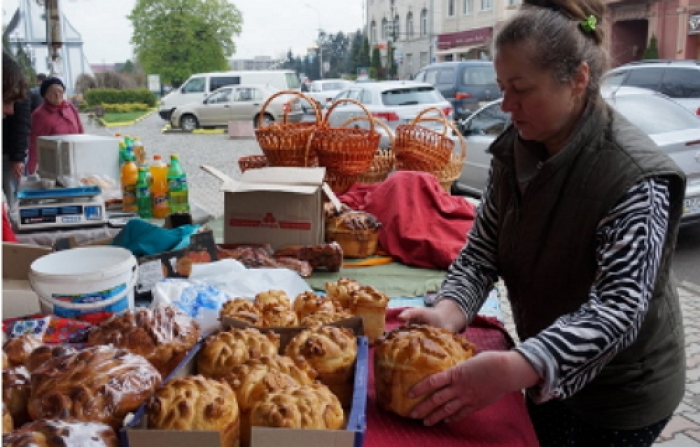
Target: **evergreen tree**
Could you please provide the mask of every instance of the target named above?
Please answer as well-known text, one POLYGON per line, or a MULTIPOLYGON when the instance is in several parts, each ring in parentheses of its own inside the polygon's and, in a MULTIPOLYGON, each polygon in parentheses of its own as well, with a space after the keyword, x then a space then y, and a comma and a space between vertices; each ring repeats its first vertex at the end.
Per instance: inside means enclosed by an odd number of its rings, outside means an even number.
POLYGON ((643 59, 658 59, 659 57, 658 44, 656 36, 652 33, 649 44, 645 50, 643 55, 643 59))
POLYGON ((363 47, 361 53, 360 52, 359 65, 361 67, 371 67, 371 59, 370 46, 368 36, 365 35, 363 41, 363 47))
POLYGON ((379 48, 375 46, 372 51, 371 55, 370 70, 370 77, 377 79, 383 79, 384 72, 381 61, 381 56, 379 48))

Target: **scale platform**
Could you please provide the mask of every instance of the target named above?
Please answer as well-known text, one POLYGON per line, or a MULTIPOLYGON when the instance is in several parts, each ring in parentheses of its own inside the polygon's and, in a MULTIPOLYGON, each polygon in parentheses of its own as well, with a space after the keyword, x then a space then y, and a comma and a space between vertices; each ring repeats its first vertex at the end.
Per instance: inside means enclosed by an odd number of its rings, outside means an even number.
POLYGON ((101 196, 101 190, 97 185, 73 188, 61 188, 41 190, 22 190, 17 193, 17 202, 18 216, 17 227, 19 231, 27 231, 51 228, 64 228, 91 225, 102 225, 108 222, 108 218, 104 201, 101 196))

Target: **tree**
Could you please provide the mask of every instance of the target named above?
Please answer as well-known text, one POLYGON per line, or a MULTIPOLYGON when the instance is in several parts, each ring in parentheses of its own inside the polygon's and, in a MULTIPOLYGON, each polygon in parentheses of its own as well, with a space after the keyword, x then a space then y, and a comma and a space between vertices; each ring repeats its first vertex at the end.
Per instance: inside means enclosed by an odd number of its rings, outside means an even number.
POLYGON ((658 59, 659 57, 658 47, 656 35, 652 34, 649 44, 645 50, 643 55, 643 59, 658 59))
POLYGON ((227 58, 235 53, 236 48, 232 38, 241 33, 242 16, 239 10, 227 0, 137 0, 136 4, 128 18, 132 24, 134 31, 131 41, 138 61, 146 73, 157 73, 165 84, 179 85, 193 73, 224 70, 228 67, 227 58))
POLYGON ((370 76, 376 79, 384 79, 384 70, 381 63, 381 56, 379 48, 375 46, 372 51, 371 56, 370 68, 371 72, 370 76))

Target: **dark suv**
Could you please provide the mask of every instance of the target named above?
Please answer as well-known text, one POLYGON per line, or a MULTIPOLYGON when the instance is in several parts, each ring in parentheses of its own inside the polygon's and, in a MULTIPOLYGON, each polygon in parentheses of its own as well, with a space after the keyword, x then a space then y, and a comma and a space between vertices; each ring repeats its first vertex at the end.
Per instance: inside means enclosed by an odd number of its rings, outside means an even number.
POLYGON ((466 61, 434 63, 423 68, 415 75, 415 80, 432 84, 453 106, 455 120, 461 120, 469 116, 481 106, 488 102, 501 97, 502 94, 496 82, 496 75, 492 61, 472 60, 466 61))
POLYGON ((602 82, 603 86, 613 88, 617 86, 631 86, 650 89, 664 94, 672 98, 677 102, 700 117, 700 62, 693 60, 643 60, 636 62, 632 62, 613 69, 606 73, 602 82))

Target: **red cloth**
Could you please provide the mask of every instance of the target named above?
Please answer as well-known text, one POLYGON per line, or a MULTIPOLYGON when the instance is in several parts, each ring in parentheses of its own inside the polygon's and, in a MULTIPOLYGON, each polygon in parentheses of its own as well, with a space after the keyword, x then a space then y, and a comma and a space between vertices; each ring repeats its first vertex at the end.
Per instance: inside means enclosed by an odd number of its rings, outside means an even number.
POLYGON ((379 234, 379 242, 382 248, 405 264, 425 268, 447 269, 466 242, 468 233, 475 217, 475 207, 464 199, 446 193, 432 174, 412 171, 396 171, 383 182, 374 184, 356 184, 338 198, 353 209, 363 210, 376 216, 382 224, 379 234))
POLYGON ((12 228, 11 224, 7 215, 6 208, 5 204, 2 204, 2 242, 12 242, 17 243, 18 241, 14 232, 12 228))
MULTIPOLYGON (((374 385, 373 361, 370 360, 367 411, 367 426, 364 447, 392 446, 415 447, 437 446, 442 447, 535 447, 539 445, 525 406, 523 395, 517 391, 505 396, 493 404, 458 421, 450 424, 440 424, 430 427, 423 426, 422 422, 399 417, 380 409, 376 403, 374 385)), ((477 316, 465 333, 466 337, 476 345, 479 351, 490 350, 506 350, 513 346, 512 340, 497 321, 477 316)), ((396 317, 402 309, 389 309, 387 313, 387 331, 400 323, 396 317)))

